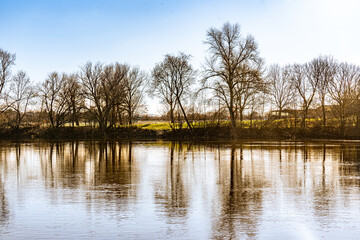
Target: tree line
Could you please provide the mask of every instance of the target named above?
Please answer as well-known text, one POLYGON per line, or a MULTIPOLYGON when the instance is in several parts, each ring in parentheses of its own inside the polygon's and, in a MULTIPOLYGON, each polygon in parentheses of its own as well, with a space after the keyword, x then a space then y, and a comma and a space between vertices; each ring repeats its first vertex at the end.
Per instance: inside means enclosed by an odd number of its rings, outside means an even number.
POLYGON ((75 73, 67 73, 51 72, 42 83, 34 85, 23 70, 12 75, 11 68, 15 63, 16 55, 0 48, 0 85, 2 125, 17 128, 22 126, 26 117, 28 122, 45 123, 52 127, 57 128, 68 124, 77 125, 81 122, 96 125, 101 131, 125 124, 132 125, 136 119, 146 111, 145 95, 160 98, 164 107, 163 118, 168 120, 173 129, 185 126, 192 132, 196 121, 213 122, 228 121, 234 130, 243 124, 245 119, 291 119, 290 123, 301 130, 306 130, 308 117, 320 120, 322 128, 326 129, 331 120, 336 119, 340 132, 344 133, 346 127, 349 123, 358 126, 360 125, 359 101, 360 97, 360 67, 346 62, 339 62, 330 56, 319 56, 308 62, 302 64, 278 65, 265 66, 264 61, 260 56, 258 46, 253 36, 243 36, 238 24, 225 23, 221 28, 211 28, 207 31, 205 43, 208 47, 208 54, 202 69, 196 70, 191 64, 191 56, 181 52, 177 54, 167 54, 162 61, 156 64, 150 73, 146 73, 138 68, 125 64, 115 63, 107 65, 89 62, 84 65, 75 73))

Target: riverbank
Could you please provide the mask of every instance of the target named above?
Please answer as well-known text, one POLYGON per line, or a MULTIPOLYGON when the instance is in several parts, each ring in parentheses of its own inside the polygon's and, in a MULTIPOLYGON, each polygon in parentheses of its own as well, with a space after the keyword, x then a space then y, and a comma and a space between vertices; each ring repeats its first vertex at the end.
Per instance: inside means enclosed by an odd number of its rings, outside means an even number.
POLYGON ((348 128, 343 134, 336 128, 329 127, 325 128, 318 127, 314 127, 303 130, 292 127, 279 127, 275 125, 271 125, 264 127, 250 127, 244 128, 238 127, 235 132, 229 125, 219 126, 207 126, 195 127, 192 132, 186 128, 172 130, 168 128, 153 128, 138 126, 134 125, 108 129, 104 133, 97 128, 87 126, 73 127, 48 128, 42 127, 25 127, 16 129, 8 128, 0 128, 0 139, 76 139, 83 140, 87 139, 91 140, 104 139, 119 139, 148 140, 156 140, 160 139, 167 140, 188 140, 209 141, 220 140, 243 139, 267 139, 282 140, 305 139, 339 139, 360 140, 360 129, 356 128, 348 128))

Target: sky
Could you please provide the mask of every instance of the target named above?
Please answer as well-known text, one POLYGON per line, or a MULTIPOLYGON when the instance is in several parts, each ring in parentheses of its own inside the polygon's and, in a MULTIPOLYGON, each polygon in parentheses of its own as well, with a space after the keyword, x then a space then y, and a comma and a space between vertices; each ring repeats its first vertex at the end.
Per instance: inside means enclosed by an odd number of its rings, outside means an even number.
MULTIPOLYGON (((200 71, 208 52, 205 43, 206 33, 211 27, 220 28, 226 22, 239 23, 243 37, 252 34, 258 44, 260 55, 267 65, 277 63, 281 65, 306 62, 320 55, 331 55, 340 61, 346 61, 360 65, 360 33, 359 29, 360 17, 360 1, 354 0, 190 0, 103 0, 99 1, 91 0, 36 0, 32 1, 0 0, 0 48, 16 54, 16 65, 12 68, 13 72, 24 69, 35 83, 43 82, 51 71, 66 72, 75 72, 88 61, 99 62, 106 64, 117 62, 139 67, 149 73, 155 64, 163 60, 165 54, 175 54, 181 51, 192 56, 192 65, 200 71)), ((159 114, 158 100, 148 100, 149 114, 159 114)))

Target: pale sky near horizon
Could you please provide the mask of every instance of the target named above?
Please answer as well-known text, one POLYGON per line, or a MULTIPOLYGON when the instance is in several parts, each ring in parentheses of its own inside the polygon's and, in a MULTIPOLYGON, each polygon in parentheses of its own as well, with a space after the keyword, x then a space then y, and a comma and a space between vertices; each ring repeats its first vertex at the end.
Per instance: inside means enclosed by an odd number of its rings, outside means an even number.
MULTIPOLYGON (((360 35, 358 26, 360 22, 360 1, 354 0, 216 0, 156 0, 152 1, 140 0, 104 0, 100 1, 82 0, 43 1, 37 0, 10 1, 0 0, 0 48, 16 54, 17 58, 13 71, 25 70, 34 82, 42 82, 50 71, 69 72, 78 71, 79 67, 89 61, 99 61, 105 64, 115 62, 128 63, 149 72, 156 63, 161 61, 165 54, 182 51, 193 56, 192 64, 201 70, 201 65, 204 61, 207 47, 204 43, 207 30, 211 27, 219 28, 227 21, 240 24, 243 35, 252 34, 259 45, 260 56, 264 58, 267 65, 274 63, 284 64, 297 62, 302 63, 320 55, 331 55, 340 61, 346 61, 360 65, 360 35)), ((158 113, 156 101, 149 101, 149 113, 158 113)))

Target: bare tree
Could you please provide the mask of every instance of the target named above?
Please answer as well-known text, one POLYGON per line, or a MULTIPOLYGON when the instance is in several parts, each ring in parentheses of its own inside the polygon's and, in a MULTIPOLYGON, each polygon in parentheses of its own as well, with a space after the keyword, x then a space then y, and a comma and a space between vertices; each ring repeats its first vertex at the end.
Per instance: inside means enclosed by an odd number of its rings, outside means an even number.
POLYGON ((56 72, 53 72, 48 75, 48 77, 45 81, 40 88, 41 96, 43 105, 48 116, 51 126, 57 128, 64 124, 67 116, 69 112, 67 102, 67 95, 65 90, 64 92, 65 80, 65 74, 60 74, 56 72))
POLYGON ((190 87, 194 81, 195 72, 189 62, 190 56, 180 52, 177 56, 173 55, 166 55, 164 60, 156 65, 152 72, 152 80, 150 89, 154 89, 154 94, 160 95, 163 101, 169 106, 170 112, 171 123, 174 123, 175 118, 174 113, 176 106, 178 106, 189 128, 192 132, 192 125, 189 120, 186 113, 184 103, 185 98, 190 92, 190 87))
POLYGON ((124 97, 124 87, 126 76, 128 69, 126 65, 117 64, 108 65, 104 67, 99 63, 93 65, 90 61, 81 68, 80 77, 83 88, 83 94, 89 102, 84 107, 94 116, 102 132, 105 133, 106 128, 114 126, 117 107, 121 105, 124 97))
POLYGON ((161 99, 165 106, 168 106, 168 112, 170 116, 171 127, 174 127, 173 126, 175 122, 174 110, 175 112, 176 102, 175 91, 173 83, 164 70, 163 70, 165 67, 163 63, 157 63, 153 70, 152 71, 152 80, 150 84, 149 91, 149 95, 153 97, 154 96, 160 96, 161 99))
POLYGON ((140 71, 139 68, 136 67, 131 69, 129 68, 126 79, 125 78, 124 89, 125 90, 124 95, 123 107, 126 112, 127 112, 128 122, 131 125, 133 122, 134 117, 139 110, 141 109, 143 102, 143 98, 145 86, 146 75, 145 73, 140 71))
POLYGON ((205 43, 209 45, 210 57, 206 59, 205 74, 204 81, 203 79, 204 88, 212 89, 214 92, 216 97, 222 100, 228 109, 231 121, 232 127, 236 129, 236 100, 239 90, 237 86, 246 75, 255 73, 254 65, 257 69, 258 64, 261 60, 257 50, 257 45, 252 36, 242 37, 240 31, 240 26, 237 24, 232 25, 229 23, 225 23, 221 29, 211 28, 207 33, 207 40, 205 43))
POLYGON ((73 126, 74 126, 76 122, 77 127, 79 124, 79 113, 84 104, 84 101, 83 96, 81 93, 81 86, 79 82, 79 79, 77 74, 68 74, 64 75, 64 82, 63 91, 66 97, 66 100, 67 108, 69 111, 69 116, 73 126))
POLYGON ((336 104, 334 111, 339 120, 340 124, 340 133, 344 135, 346 124, 347 118, 352 114, 351 107, 356 101, 360 95, 358 90, 360 82, 360 69, 358 66, 346 63, 342 63, 338 65, 337 73, 333 79, 329 83, 329 93, 332 99, 336 104))
POLYGON ((281 118, 283 109, 287 107, 291 104, 294 99, 294 94, 292 82, 290 80, 286 68, 283 68, 278 65, 271 65, 267 75, 268 84, 269 88, 268 94, 270 95, 271 102, 275 105, 278 110, 279 114, 279 118, 281 118))
POLYGON ((117 120, 118 112, 123 104, 125 99, 125 86, 127 75, 129 70, 128 66, 123 64, 115 63, 116 64, 111 64, 104 67, 102 81, 102 96, 101 100, 102 100, 104 106, 103 111, 106 121, 104 122, 108 123, 108 127, 115 127, 117 120))
MULTIPOLYGON (((254 96, 261 91, 265 91, 265 84, 261 78, 261 74, 262 62, 259 60, 252 70, 250 69, 243 69, 241 70, 248 73, 241 75, 235 88, 236 90, 236 108, 240 116, 241 125, 242 124, 244 112, 246 108, 250 105, 254 105, 251 100, 255 100, 254 96)), ((242 68, 249 68, 245 64, 242 68)))
POLYGON ((317 90, 319 79, 315 78, 308 77, 308 70, 309 66, 307 65, 293 64, 289 70, 289 74, 290 78, 292 81, 293 85, 301 99, 302 117, 301 125, 301 129, 304 130, 306 126, 306 117, 307 119, 309 109, 314 99, 315 94, 317 90))
POLYGON ((100 98, 101 98, 101 81, 103 68, 102 64, 98 63, 97 62, 94 66, 90 61, 82 67, 80 73, 79 77, 81 81, 82 87, 82 93, 87 102, 84 107, 90 112, 93 117, 95 117, 101 128, 105 128, 104 123, 105 125, 102 115, 103 110, 100 98))
POLYGON ((16 114, 15 116, 15 120, 11 123, 15 128, 19 128, 31 102, 31 101, 36 95, 30 79, 24 71, 20 71, 12 78, 12 82, 10 86, 10 90, 6 97, 7 101, 9 107, 14 110, 16 114))
POLYGON ((249 97, 248 101, 248 105, 249 115, 248 115, 250 122, 250 127, 254 126, 253 125, 253 121, 254 119, 259 117, 259 109, 261 112, 261 108, 263 103, 264 102, 259 99, 263 99, 265 98, 264 93, 265 92, 257 91, 249 97))
POLYGON ((9 79, 11 74, 10 67, 15 64, 16 55, 6 51, 0 48, 0 94, 1 94, 4 88, 5 84, 9 79))
POLYGON ((318 82, 317 90, 317 94, 321 105, 322 113, 323 127, 326 128, 326 108, 325 110, 326 97, 328 94, 328 88, 329 82, 332 82, 334 77, 336 73, 336 64, 332 57, 328 56, 321 56, 312 60, 311 62, 307 64, 307 74, 310 79, 314 82, 318 82))

